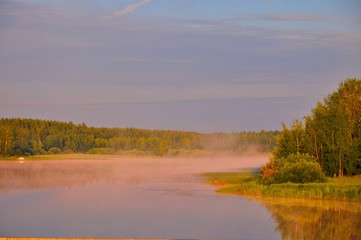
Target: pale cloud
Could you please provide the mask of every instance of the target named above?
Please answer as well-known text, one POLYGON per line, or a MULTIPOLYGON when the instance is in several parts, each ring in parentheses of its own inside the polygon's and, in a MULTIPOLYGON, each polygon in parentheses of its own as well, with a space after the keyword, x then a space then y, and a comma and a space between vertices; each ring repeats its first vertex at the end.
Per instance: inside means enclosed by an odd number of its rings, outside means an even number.
POLYGON ((76 81, 75 76, 73 81, 61 81, 57 82, 37 81, 18 83, 7 83, 5 88, 0 89, 0 108, 4 106, 25 106, 48 105, 100 105, 123 104, 148 103, 166 103, 218 101, 226 101, 240 99, 245 99, 284 98, 291 99, 306 95, 315 95, 319 93, 308 89, 302 89, 302 85, 294 88, 289 84, 281 83, 277 84, 271 83, 231 83, 225 84, 221 82, 198 84, 191 87, 184 87, 164 85, 159 86, 143 85, 116 84, 102 83, 97 82, 93 83, 88 83, 88 87, 84 89, 84 83, 76 81), (15 91, 18 95, 10 94, 15 91), (33 88, 33 91, 27 91, 33 88))
POLYGON ((119 17, 129 13, 146 4, 147 3, 148 3, 152 0, 143 0, 139 2, 128 6, 114 13, 113 16, 119 17))
POLYGON ((281 21, 321 21, 325 20, 323 17, 315 15, 307 14, 287 14, 273 13, 269 13, 271 14, 267 14, 263 15, 263 18, 268 20, 281 21))
POLYGON ((63 10, 64 9, 59 8, 49 5, 44 4, 28 3, 23 2, 19 1, 0 1, 0 17, 14 17, 14 18, 27 20, 27 21, 36 19, 42 21, 48 21, 54 19, 59 19, 63 18, 68 17, 68 13, 63 10))

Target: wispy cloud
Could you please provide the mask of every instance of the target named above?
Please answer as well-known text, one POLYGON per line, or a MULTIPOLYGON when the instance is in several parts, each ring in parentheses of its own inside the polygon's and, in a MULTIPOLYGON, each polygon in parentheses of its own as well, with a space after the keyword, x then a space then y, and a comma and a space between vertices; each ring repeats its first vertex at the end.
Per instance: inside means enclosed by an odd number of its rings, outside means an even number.
POLYGON ((46 4, 27 3, 19 1, 0 1, 0 16, 7 17, 12 17, 25 19, 29 20, 30 19, 39 19, 43 20, 45 19, 49 20, 53 19, 57 17, 63 18, 69 15, 63 10, 59 8, 46 4))
POLYGON ((325 20, 323 17, 315 15, 305 14, 287 14, 273 13, 269 13, 271 14, 267 14, 263 15, 263 18, 268 20, 281 21, 320 21, 325 20))
POLYGON ((117 17, 122 16, 131 12, 142 6, 151 1, 152 0, 143 0, 139 2, 128 6, 114 13, 114 14, 112 15, 117 17))

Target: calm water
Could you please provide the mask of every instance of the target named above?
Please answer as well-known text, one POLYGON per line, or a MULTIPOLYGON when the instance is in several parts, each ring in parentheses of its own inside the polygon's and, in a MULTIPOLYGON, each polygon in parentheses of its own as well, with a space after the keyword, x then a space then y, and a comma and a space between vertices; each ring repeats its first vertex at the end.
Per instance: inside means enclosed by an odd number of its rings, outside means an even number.
MULTIPOLYGON (((277 202, 266 200, 247 200, 240 197, 219 195, 215 193, 214 188, 204 184, 198 174, 205 171, 230 171, 242 167, 251 167, 259 164, 263 159, 175 159, 125 159, 99 161, 62 161, 26 162, 22 164, 15 162, 0 163, 0 237, 77 237, 108 238, 186 238, 229 239, 279 239, 283 237, 299 238, 306 228, 322 224, 318 231, 322 230, 331 220, 336 211, 343 218, 352 218, 355 223, 355 227, 348 225, 347 229, 359 232, 361 216, 357 204, 350 213, 334 206, 327 209, 329 216, 324 214, 323 204, 316 205, 301 203, 290 205, 289 201, 277 202), (294 214, 301 209, 301 213, 313 213, 308 221, 299 221, 305 216, 294 214)), ((307 234, 315 234, 308 231, 307 234)))

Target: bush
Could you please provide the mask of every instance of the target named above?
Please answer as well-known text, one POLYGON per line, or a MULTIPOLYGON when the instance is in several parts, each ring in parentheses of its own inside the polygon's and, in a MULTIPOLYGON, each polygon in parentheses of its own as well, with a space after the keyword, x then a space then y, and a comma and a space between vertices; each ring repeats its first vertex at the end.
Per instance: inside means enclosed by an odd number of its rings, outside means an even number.
POLYGON ((134 149, 130 150, 119 150, 115 153, 118 155, 131 156, 147 156, 152 155, 152 153, 144 151, 137 149, 134 149))
POLYGON ((263 183, 267 184, 278 183, 285 183, 289 182, 296 183, 325 182, 326 180, 326 175, 322 172, 320 167, 315 158, 309 155, 301 154, 291 154, 284 158, 275 158, 270 161, 266 166, 262 167, 261 171, 261 176, 263 183), (271 169, 274 171, 269 171, 271 169))
POLYGON ((266 165, 261 166, 260 170, 260 174, 261 180, 263 184, 268 184, 266 185, 273 183, 274 180, 273 179, 275 172, 275 162, 274 157, 271 157, 269 161, 269 162, 266 163, 266 165))
POLYGON ((127 156, 128 155, 135 156, 144 156, 148 154, 144 151, 136 149, 131 149, 133 150, 126 151, 127 156))
POLYGON ((48 154, 60 154, 61 153, 61 149, 57 147, 53 147, 48 150, 48 154))
POLYGON ((93 148, 91 149, 86 153, 91 154, 100 154, 104 155, 113 153, 112 152, 112 149, 110 148, 93 148))
POLYGON ((39 155, 45 155, 48 153, 43 149, 41 148, 39 151, 39 155))
POLYGON ((197 149, 192 150, 181 148, 178 148, 174 149, 169 149, 167 153, 166 154, 167 156, 171 156, 188 157, 209 157, 214 156, 214 153, 209 151, 197 149))
POLYGON ((281 168, 280 169, 275 171, 274 181, 277 183, 285 183, 289 182, 298 183, 325 182, 326 180, 326 176, 322 173, 320 168, 317 163, 313 163, 302 160, 296 163, 287 163, 281 168))
POLYGON ((62 152, 64 153, 62 154, 72 154, 76 153, 72 150, 66 150, 62 152))

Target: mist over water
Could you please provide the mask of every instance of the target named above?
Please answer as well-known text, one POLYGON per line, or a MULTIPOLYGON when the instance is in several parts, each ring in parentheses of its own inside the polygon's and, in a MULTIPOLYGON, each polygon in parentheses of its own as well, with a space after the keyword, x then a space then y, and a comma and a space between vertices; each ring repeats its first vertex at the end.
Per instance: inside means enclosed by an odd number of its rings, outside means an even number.
POLYGON ((234 157, 190 158, 140 157, 128 157, 105 156, 98 159, 93 156, 79 160, 74 159, 43 161, 30 161, 26 160, 22 165, 18 162, 1 162, 0 165, 1 190, 11 188, 36 188, 68 186, 101 180, 116 180, 125 183, 139 183, 157 180, 174 180, 178 178, 193 177, 193 175, 206 172, 239 170, 241 168, 250 168, 257 167, 264 163, 268 158, 264 155, 250 157, 234 157))
POLYGON ((269 220, 270 216, 264 207, 255 202, 236 197, 217 195, 214 188, 203 183, 199 173, 221 171, 234 171, 243 168, 256 167, 268 160, 266 156, 248 157, 193 158, 125 158, 105 157, 105 159, 79 160, 34 161, 21 164, 17 162, 0 162, 1 175, 0 194, 0 230, 1 236, 14 237, 63 237, 156 238, 160 237, 171 238, 221 238, 232 239, 247 238, 268 239, 277 238, 278 234, 274 232, 275 224, 269 220))
POLYGON ((116 181, 125 184, 131 184, 135 185, 144 184, 154 181, 174 181, 187 182, 192 179, 199 178, 198 174, 207 172, 224 171, 234 171, 243 168, 251 168, 258 167, 267 161, 267 155, 258 155, 250 157, 234 157, 224 156, 208 158, 172 158, 158 157, 132 158, 105 156, 101 159, 97 159, 93 157, 90 160, 85 157, 82 161, 73 159, 65 160, 37 161, 26 161, 22 164, 15 162, 1 162, 0 165, 0 190, 9 189, 70 187, 74 185, 81 185, 101 180, 105 180, 116 181))

